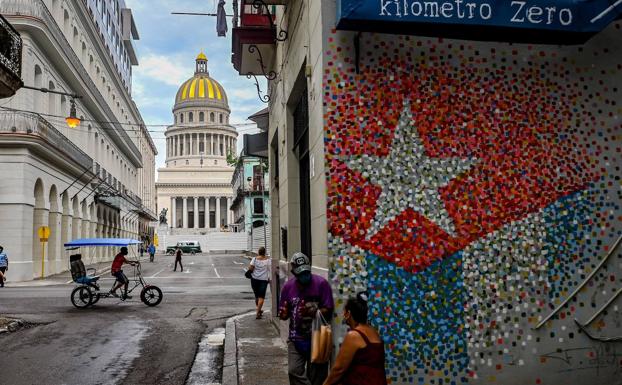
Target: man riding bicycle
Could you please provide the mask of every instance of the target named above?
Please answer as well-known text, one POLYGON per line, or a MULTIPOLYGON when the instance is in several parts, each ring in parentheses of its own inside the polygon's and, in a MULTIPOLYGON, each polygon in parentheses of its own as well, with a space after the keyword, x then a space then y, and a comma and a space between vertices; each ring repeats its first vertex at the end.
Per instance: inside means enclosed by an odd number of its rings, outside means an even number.
POLYGON ((128 264, 134 266, 138 263, 136 262, 127 260, 125 257, 128 253, 128 247, 121 247, 120 252, 115 257, 112 264, 111 269, 111 274, 116 277, 116 284, 110 292, 111 296, 118 297, 116 291, 124 285, 124 292, 121 297, 122 301, 131 298, 127 293, 128 292, 129 280, 123 272, 122 268, 123 264, 128 264))

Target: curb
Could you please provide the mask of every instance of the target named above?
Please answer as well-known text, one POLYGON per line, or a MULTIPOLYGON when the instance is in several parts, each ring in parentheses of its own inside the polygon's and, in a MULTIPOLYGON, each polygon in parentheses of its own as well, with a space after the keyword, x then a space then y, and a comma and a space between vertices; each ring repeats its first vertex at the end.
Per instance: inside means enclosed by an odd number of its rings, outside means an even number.
POLYGON ((228 319, 226 322, 225 335, 224 356, 223 361, 222 384, 225 385, 238 385, 237 347, 236 323, 237 316, 228 319))

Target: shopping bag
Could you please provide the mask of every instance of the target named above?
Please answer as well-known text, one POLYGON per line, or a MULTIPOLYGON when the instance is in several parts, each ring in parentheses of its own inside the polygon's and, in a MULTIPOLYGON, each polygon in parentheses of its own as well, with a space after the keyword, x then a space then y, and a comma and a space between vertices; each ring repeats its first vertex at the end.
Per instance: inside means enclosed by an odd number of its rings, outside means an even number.
POLYGON ((332 353, 332 331, 331 327, 325 319, 320 311, 318 310, 312 324, 311 356, 311 363, 325 363, 329 361, 332 353))

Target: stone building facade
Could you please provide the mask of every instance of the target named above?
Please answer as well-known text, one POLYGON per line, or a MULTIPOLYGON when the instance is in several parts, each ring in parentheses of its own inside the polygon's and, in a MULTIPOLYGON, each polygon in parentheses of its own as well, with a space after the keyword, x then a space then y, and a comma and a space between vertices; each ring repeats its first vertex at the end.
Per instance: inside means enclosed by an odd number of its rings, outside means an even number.
POLYGON ((194 76, 182 84, 177 92, 173 109, 174 124, 166 129, 166 142, 167 146, 166 167, 158 169, 157 193, 159 212, 166 208, 168 224, 173 234, 196 234, 214 231, 225 231, 233 221, 233 213, 230 209, 233 197, 231 179, 234 169, 226 160, 235 154, 238 133, 235 128, 229 124, 230 111, 225 90, 216 80, 210 77, 207 66, 208 58, 202 53, 196 58, 196 68, 194 76))
MULTIPOLYGON (((105 42, 103 32, 122 36, 122 30, 133 24, 130 11, 122 2, 105 1, 111 11, 106 17, 117 17, 113 3, 130 18, 123 24, 117 24, 103 31, 96 24, 94 2, 47 0, 12 0, 0 2, 0 11, 14 26, 23 37, 23 62, 22 77, 25 86, 47 89, 81 96, 73 101, 70 96, 23 89, 3 104, 0 115, 0 215, 4 220, 0 240, 9 256, 11 265, 9 280, 25 280, 57 273, 68 269, 68 255, 63 250, 63 244, 72 239, 90 237, 149 237, 153 233, 147 223, 155 219, 154 173, 156 149, 129 92, 128 80, 117 67, 115 57, 117 50, 105 42), (65 121, 74 102, 81 125, 70 129, 65 121), (38 233, 39 227, 48 227, 51 233, 47 242, 41 243, 38 233)), ((114 257, 113 250, 88 250, 82 250, 86 262, 107 261, 114 257)), ((119 42, 123 47, 133 44, 131 40, 119 42)))

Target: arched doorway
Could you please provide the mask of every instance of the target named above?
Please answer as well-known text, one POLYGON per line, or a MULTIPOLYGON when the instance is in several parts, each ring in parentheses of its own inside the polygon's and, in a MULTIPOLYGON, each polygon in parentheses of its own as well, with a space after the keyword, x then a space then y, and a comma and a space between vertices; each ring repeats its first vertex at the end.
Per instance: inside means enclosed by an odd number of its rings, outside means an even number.
POLYGON ((61 232, 62 224, 62 216, 61 207, 59 203, 59 198, 56 186, 52 184, 49 194, 49 203, 50 207, 49 216, 49 222, 50 234, 48 246, 48 251, 46 264, 49 264, 50 273, 54 274, 64 270, 62 266, 61 256, 62 254, 62 236, 61 232))
POLYGON ((42 270, 42 254, 48 254, 47 249, 47 243, 41 243, 38 232, 40 227, 44 226, 48 226, 49 212, 45 204, 45 196, 43 183, 41 179, 37 179, 35 185, 33 194, 35 202, 33 213, 33 245, 32 250, 33 272, 33 278, 41 277, 47 275, 46 272, 42 270))

